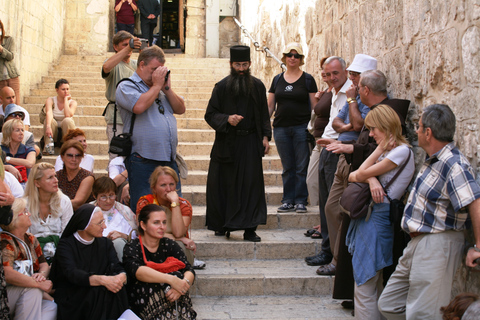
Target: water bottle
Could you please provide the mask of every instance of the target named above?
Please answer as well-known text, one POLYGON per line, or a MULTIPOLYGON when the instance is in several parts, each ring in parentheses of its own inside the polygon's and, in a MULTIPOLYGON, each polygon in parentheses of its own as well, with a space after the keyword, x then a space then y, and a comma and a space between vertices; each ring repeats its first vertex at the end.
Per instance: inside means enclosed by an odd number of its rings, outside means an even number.
POLYGON ((47 150, 48 154, 53 155, 54 153, 54 141, 52 137, 50 135, 49 140, 49 141, 47 145, 47 150))

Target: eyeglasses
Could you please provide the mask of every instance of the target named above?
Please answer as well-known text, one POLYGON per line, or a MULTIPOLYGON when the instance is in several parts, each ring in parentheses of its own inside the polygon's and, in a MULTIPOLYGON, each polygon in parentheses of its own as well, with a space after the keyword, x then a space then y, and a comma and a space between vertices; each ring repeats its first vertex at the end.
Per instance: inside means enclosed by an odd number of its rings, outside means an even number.
POLYGON ((81 158, 84 157, 80 154, 72 154, 68 153, 66 154, 65 154, 68 158, 73 159, 77 158, 81 158))
POLYGON ((361 75, 361 73, 352 71, 350 71, 348 72, 350 76, 355 77, 357 77, 361 75))
POLYGON ((156 99, 155 100, 155 101, 158 105, 158 109, 161 114, 164 115, 165 110, 163 105, 160 99, 158 98, 156 99))
POLYGON ((23 215, 27 216, 31 216, 31 213, 25 208, 23 212, 19 213, 18 217, 19 216, 23 215))
POLYGON ((236 62, 232 63, 232 65, 234 68, 241 69, 239 68, 248 69, 249 67, 249 62, 245 62, 241 63, 240 62, 236 62))
POLYGON ((96 224, 94 225, 101 226, 107 221, 104 219, 100 221, 100 222, 96 224))
POLYGON ((293 53, 289 53, 285 54, 285 56, 290 58, 293 57, 296 59, 300 59, 302 56, 300 54, 296 53, 295 54, 293 53))
POLYGON ((24 115, 23 113, 19 112, 16 112, 9 114, 8 118, 9 117, 18 118, 16 117, 23 119, 24 115))
POLYGON ((98 199, 102 201, 112 200, 116 199, 116 195, 111 195, 109 196, 100 196, 98 199))

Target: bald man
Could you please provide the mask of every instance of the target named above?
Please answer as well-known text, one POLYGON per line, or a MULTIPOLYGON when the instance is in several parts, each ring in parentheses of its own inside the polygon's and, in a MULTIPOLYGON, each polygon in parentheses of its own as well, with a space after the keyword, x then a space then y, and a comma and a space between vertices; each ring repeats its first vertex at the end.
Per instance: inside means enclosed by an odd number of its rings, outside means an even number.
MULTIPOLYGON (((10 87, 6 86, 0 90, 0 103, 2 103, 0 110, 0 121, 1 121, 0 125, 3 126, 4 118, 4 111, 6 106, 10 104, 16 104, 16 96, 14 90, 10 87)), ((29 131, 30 123, 30 117, 28 111, 21 107, 22 108, 25 115, 25 117, 23 121, 25 126, 25 130, 29 131)))

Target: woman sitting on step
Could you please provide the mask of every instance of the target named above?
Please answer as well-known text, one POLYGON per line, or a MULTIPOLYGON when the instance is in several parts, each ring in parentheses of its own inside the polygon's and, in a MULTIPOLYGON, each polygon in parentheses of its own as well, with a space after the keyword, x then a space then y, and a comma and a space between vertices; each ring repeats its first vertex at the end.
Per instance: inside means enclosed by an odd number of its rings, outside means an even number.
MULTIPOLYGON (((85 132, 79 128, 71 129, 63 136, 64 141, 74 140, 80 142, 82 145, 85 153, 83 158, 79 166, 84 169, 93 173, 94 171, 94 158, 91 154, 86 154, 87 148, 87 144, 85 132)), ((55 166, 55 170, 58 171, 62 169, 64 164, 62 159, 60 155, 56 158, 55 166)))
POLYGON ((378 309, 377 302, 383 288, 383 269, 393 264, 393 225, 390 221, 390 199, 401 199, 414 173, 415 167, 413 154, 406 140, 402 135, 402 129, 400 120, 396 112, 389 106, 381 104, 370 111, 365 118, 365 125, 370 131, 370 136, 374 138, 378 145, 374 152, 368 157, 358 169, 350 174, 349 182, 365 182, 369 184, 374 205, 369 219, 363 218, 351 220, 346 240, 346 244, 352 256, 352 263, 355 282, 354 295, 355 315, 356 319, 383 319, 378 309))
POLYGON ((75 129, 75 124, 73 119, 77 106, 77 102, 73 100, 70 94, 69 82, 65 79, 61 79, 56 82, 55 87, 58 96, 47 98, 45 103, 44 138, 45 144, 49 144, 48 143, 52 137, 54 141, 58 141, 58 126, 62 129, 63 136, 65 136, 69 129, 75 129))
POLYGON ((126 243, 136 236, 137 225, 135 215, 129 207, 116 201, 116 193, 117 187, 114 181, 108 177, 101 177, 96 179, 93 185, 92 192, 93 197, 96 199, 92 204, 100 208, 104 216, 106 228, 103 231, 103 236, 111 240, 112 240, 120 262, 122 262, 123 253, 123 249, 126 243))
POLYGON ((83 204, 94 200, 91 193, 94 181, 94 177, 92 173, 80 167, 80 163, 84 155, 84 149, 80 142, 74 140, 70 140, 62 144, 60 152, 62 160, 64 163, 63 169, 58 171, 57 172, 58 185, 62 192, 68 196, 71 200, 74 212, 83 204))
POLYGON ((141 197, 137 204, 136 214, 139 214, 142 208, 148 204, 155 204, 164 206, 166 208, 167 222, 167 226, 165 236, 176 241, 184 251, 190 264, 195 266, 200 269, 205 267, 205 263, 199 260, 194 261, 194 254, 196 251, 196 244, 189 236, 188 230, 192 220, 192 206, 186 199, 179 197, 175 188, 179 179, 177 173, 171 168, 167 166, 158 166, 150 176, 150 185, 152 194, 141 197))
POLYGON ((154 204, 149 204, 142 208, 138 216, 139 237, 126 244, 123 259, 126 271, 129 277, 127 288, 129 302, 132 309, 141 319, 196 319, 196 313, 193 309, 191 300, 188 291, 193 284, 195 276, 194 271, 187 259, 184 252, 176 242, 166 237, 167 223, 168 219, 164 208, 154 204))
POLYGON ((72 204, 68 196, 62 193, 59 189, 54 166, 49 163, 42 162, 35 165, 32 169, 30 174, 30 178, 26 185, 24 196, 27 201, 27 207, 31 215, 31 220, 32 224, 29 230, 38 240, 44 253, 45 257, 49 263, 53 257, 61 235, 73 214, 72 204))

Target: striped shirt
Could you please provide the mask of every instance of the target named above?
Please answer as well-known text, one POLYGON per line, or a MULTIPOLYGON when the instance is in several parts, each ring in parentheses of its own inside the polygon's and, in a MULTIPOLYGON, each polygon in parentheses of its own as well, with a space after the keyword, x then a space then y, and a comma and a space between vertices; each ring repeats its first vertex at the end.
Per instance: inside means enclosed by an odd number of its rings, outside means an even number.
POLYGON ((452 141, 425 161, 418 174, 406 205, 402 222, 402 228, 407 232, 437 233, 450 230, 460 231, 466 229, 469 219, 466 207, 476 199, 480 197, 480 188, 475 180, 473 168, 463 154, 457 149, 452 141))

